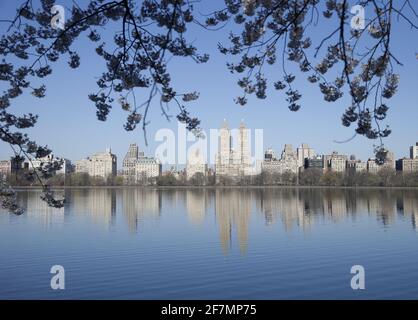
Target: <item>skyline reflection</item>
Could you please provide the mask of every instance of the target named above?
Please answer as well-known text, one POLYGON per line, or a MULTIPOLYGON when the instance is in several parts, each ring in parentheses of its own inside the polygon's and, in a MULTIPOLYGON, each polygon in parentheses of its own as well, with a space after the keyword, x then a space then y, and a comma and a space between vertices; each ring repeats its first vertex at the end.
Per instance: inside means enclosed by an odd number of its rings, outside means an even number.
POLYGON ((118 221, 122 221, 131 233, 141 232, 143 222, 149 219, 157 220, 172 210, 184 212, 190 225, 200 225, 208 223, 216 223, 220 245, 224 254, 229 254, 235 237, 238 242, 239 250, 243 255, 247 252, 249 244, 249 230, 252 217, 262 218, 267 227, 277 224, 287 233, 296 230, 304 232, 311 232, 316 224, 322 221, 337 224, 347 219, 357 219, 363 217, 374 217, 378 223, 385 227, 390 227, 398 219, 410 219, 411 226, 416 232, 418 219, 418 189, 339 189, 317 188, 233 188, 181 189, 177 190, 169 188, 158 189, 136 188, 100 188, 80 189, 75 188, 63 190, 68 201, 62 209, 49 208, 39 197, 40 191, 30 190, 18 192, 19 203, 25 210, 24 216, 38 218, 44 228, 63 223, 71 216, 81 216, 90 218, 94 223, 108 228, 116 226, 118 221))

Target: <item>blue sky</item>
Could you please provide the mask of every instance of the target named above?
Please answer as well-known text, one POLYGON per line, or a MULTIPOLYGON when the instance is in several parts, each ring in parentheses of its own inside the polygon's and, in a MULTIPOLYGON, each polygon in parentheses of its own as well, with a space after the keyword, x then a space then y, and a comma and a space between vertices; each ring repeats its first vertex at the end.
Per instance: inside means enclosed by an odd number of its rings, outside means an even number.
MULTIPOLYGON (((347 154, 355 154, 364 160, 372 155, 374 142, 360 136, 347 143, 335 143, 353 136, 354 128, 346 128, 341 125, 341 115, 350 102, 347 95, 335 103, 324 102, 318 87, 305 81, 306 75, 299 75, 296 81, 297 88, 303 94, 301 111, 295 113, 288 110, 283 93, 271 89, 264 101, 251 96, 247 105, 243 107, 235 104, 233 99, 242 92, 236 84, 237 76, 230 73, 225 66, 229 58, 219 53, 217 49, 217 42, 227 43, 227 34, 235 27, 231 24, 219 31, 210 32, 196 26, 192 28, 188 38, 203 52, 211 55, 208 63, 198 65, 187 59, 179 58, 171 60, 169 67, 177 92, 200 91, 200 98, 189 106, 190 112, 201 119, 203 129, 218 128, 226 117, 231 127, 238 127, 242 118, 249 129, 264 128, 264 148, 271 147, 280 152, 286 142, 296 146, 303 142, 310 144, 319 153, 329 153, 334 150, 347 154)), ((123 128, 126 115, 116 104, 107 122, 97 121, 94 104, 87 98, 88 94, 97 91, 96 80, 105 68, 103 62, 94 51, 94 45, 83 37, 75 44, 81 56, 81 66, 74 71, 67 66, 67 59, 63 59, 54 65, 54 73, 46 79, 47 95, 42 99, 35 99, 28 93, 14 100, 11 109, 19 113, 31 112, 39 114, 39 120, 36 127, 28 131, 33 139, 42 144, 48 144, 56 155, 76 160, 109 147, 118 155, 118 167, 130 143, 136 142, 146 154, 153 155, 158 142, 154 142, 154 133, 161 128, 177 129, 177 121, 167 122, 161 115, 158 102, 153 107, 148 118, 151 122, 148 128, 149 146, 145 146, 142 129, 127 133, 123 128)), ((418 49, 418 33, 411 30, 407 24, 402 22, 396 28, 392 38, 392 49, 396 56, 405 65, 397 67, 401 77, 398 94, 388 103, 391 107, 387 121, 394 132, 385 142, 398 158, 408 155, 409 146, 418 141, 418 89, 417 85, 418 63, 414 56, 418 49)), ((14 15, 15 3, 7 1, 0 1, 0 19, 8 19, 14 15)), ((222 6, 223 1, 203 0, 198 8, 200 12, 207 13, 222 6)), ((281 64, 267 67, 266 74, 270 80, 279 80, 281 75, 281 64)), ((330 20, 326 25, 315 27, 313 37, 324 35, 332 29, 330 20)), ((0 159, 8 158, 12 153, 9 145, 2 143, 0 147, 0 159)), ((109 38, 115 29, 107 28, 104 32, 109 38)), ((148 94, 144 91, 137 93, 137 99, 148 94)), ((5 24, 1 23, 0 28, 4 30, 5 24)), ((171 114, 175 115, 177 110, 173 109, 171 114)), ((58 5, 67 1, 57 1, 58 5)))

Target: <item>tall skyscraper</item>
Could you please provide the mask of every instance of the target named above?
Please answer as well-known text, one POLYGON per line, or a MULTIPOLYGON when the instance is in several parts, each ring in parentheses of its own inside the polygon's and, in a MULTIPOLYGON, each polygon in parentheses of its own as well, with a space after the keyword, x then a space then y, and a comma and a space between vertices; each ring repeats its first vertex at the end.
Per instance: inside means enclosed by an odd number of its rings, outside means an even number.
POLYGON ((235 150, 236 158, 238 163, 245 165, 249 165, 250 164, 250 160, 249 139, 249 131, 245 126, 242 120, 241 122, 238 133, 237 142, 235 150))
POLYGON ((138 155, 139 149, 137 144, 130 144, 128 151, 125 156, 123 162, 123 175, 127 182, 134 182, 135 178, 135 170, 136 162, 138 159, 138 155))
POLYGON ((249 131, 241 121, 241 123, 236 136, 232 135, 227 122, 225 119, 219 133, 219 152, 216 158, 215 169, 217 176, 229 176, 233 177, 251 174, 251 162, 249 140, 249 131))
POLYGON ((313 159, 315 156, 316 155, 314 149, 309 147, 309 145, 305 143, 302 143, 300 147, 297 148, 298 168, 304 167, 305 161, 307 159, 313 159))
POLYGON ((127 163, 131 161, 133 161, 137 159, 139 154, 139 149, 137 144, 130 144, 127 154, 126 153, 125 157, 123 161, 123 164, 127 163))
POLYGON ((219 160, 220 164, 222 164, 229 165, 231 152, 231 133, 227 122, 224 118, 224 122, 220 130, 219 139, 219 160))
POLYGON ((417 141, 415 146, 411 146, 410 149, 410 158, 413 159, 417 159, 418 157, 418 143, 417 141))
POLYGON ((284 149, 282 152, 281 157, 283 172, 289 171, 290 172, 297 173, 298 171, 298 166, 297 155, 295 151, 293 150, 293 146, 290 144, 285 144, 284 149))
POLYGON ((394 170, 395 170, 396 166, 395 156, 393 152, 389 151, 388 150, 386 157, 385 163, 384 163, 383 167, 388 168, 394 170))

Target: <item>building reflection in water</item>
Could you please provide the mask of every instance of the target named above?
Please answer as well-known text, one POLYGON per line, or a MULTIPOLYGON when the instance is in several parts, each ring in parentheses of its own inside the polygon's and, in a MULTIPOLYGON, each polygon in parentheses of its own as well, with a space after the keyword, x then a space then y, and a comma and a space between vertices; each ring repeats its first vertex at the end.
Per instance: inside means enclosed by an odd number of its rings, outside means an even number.
POLYGON ((158 218, 161 214, 162 193, 161 190, 140 188, 125 188, 121 190, 122 194, 121 202, 123 214, 127 222, 129 230, 134 233, 138 232, 140 223, 147 218, 158 218))
POLYGON ((395 222, 397 214, 410 219, 413 228, 417 231, 418 217, 418 190, 363 189, 292 188, 266 188, 262 189, 249 189, 217 190, 215 196, 217 221, 220 231, 221 244, 224 252, 228 253, 231 245, 231 232, 236 228, 241 252, 246 252, 248 244, 247 240, 249 229, 248 224, 252 205, 256 207, 256 212, 263 214, 266 225, 273 225, 279 220, 286 232, 296 229, 304 232, 309 231, 317 221, 324 221, 334 223, 342 222, 347 219, 356 219, 365 215, 376 218, 382 225, 387 226, 395 222))
POLYGON ((414 190, 405 190, 402 194, 402 195, 397 198, 397 212, 407 217, 410 216, 412 224, 415 230, 417 231, 418 219, 418 192, 414 190))
POLYGON ((241 253, 246 253, 248 245, 248 227, 251 211, 251 205, 253 201, 253 192, 247 189, 227 189, 216 189, 215 194, 215 215, 217 224, 219 225, 220 237, 222 248, 225 253, 229 253, 232 241, 232 233, 235 228, 237 237, 241 253))
POLYGON ((205 218, 206 213, 209 206, 208 199, 208 194, 205 190, 199 189, 186 190, 186 206, 188 218, 191 223, 195 225, 199 225, 203 223, 205 218))
POLYGON ((303 230, 309 230, 316 219, 322 219, 336 223, 345 219, 350 218, 354 219, 358 216, 364 214, 375 216, 384 225, 389 225, 395 221, 397 212, 401 213, 399 209, 402 208, 405 215, 411 215, 413 220, 417 210, 416 205, 418 191, 409 190, 369 189, 331 189, 319 188, 279 189, 266 189, 261 192, 262 211, 265 216, 266 223, 271 224, 275 222, 278 217, 282 220, 284 228, 287 232, 295 226, 303 230), (408 207, 400 206, 399 203, 409 203, 408 207))
POLYGON ((289 231, 296 226, 305 230, 309 229, 310 223, 310 215, 305 213, 305 203, 300 197, 300 190, 295 188, 285 189, 272 188, 262 189, 257 199, 260 203, 261 212, 264 214, 266 224, 271 225, 275 223, 277 219, 281 219, 285 230, 289 231))
POLYGON ((43 226, 48 227, 54 224, 62 224, 69 215, 90 216, 94 222, 110 227, 115 224, 117 212, 121 212, 131 232, 137 232, 141 221, 149 218, 157 219, 162 215, 176 214, 174 208, 182 212, 186 211, 189 222, 194 225, 203 225, 211 222, 213 216, 218 229, 221 248, 227 254, 231 252, 233 244, 237 241, 241 253, 247 252, 251 213, 262 216, 267 226, 280 222, 285 232, 300 230, 304 232, 312 230, 316 222, 339 223, 349 219, 374 218, 384 226, 391 226, 398 218, 410 220, 413 228, 417 231, 418 221, 418 189, 347 189, 309 188, 240 188, 186 189, 182 190, 168 189, 122 188, 118 189, 108 188, 88 188, 83 189, 68 189, 63 191, 68 201, 63 209, 49 208, 39 197, 41 192, 32 190, 19 192, 18 200, 21 206, 26 209, 26 216, 40 219, 43 226))
POLYGON ((115 224, 116 214, 116 196, 114 188, 86 188, 84 189, 70 189, 70 194, 67 198, 74 214, 81 214, 90 217, 93 221, 106 227, 109 227, 115 224))
MULTIPOLYGON (((41 192, 36 190, 31 190, 27 191, 18 193, 18 202, 21 207, 25 209, 25 213, 28 218, 33 218, 39 220, 43 228, 47 229, 54 225, 62 225, 64 222, 67 205, 62 208, 54 208, 47 205, 47 203, 40 198, 41 192)), ((60 192, 56 192, 56 196, 59 197, 64 195, 64 191, 60 192)), ((64 196, 67 196, 66 191, 64 196)))

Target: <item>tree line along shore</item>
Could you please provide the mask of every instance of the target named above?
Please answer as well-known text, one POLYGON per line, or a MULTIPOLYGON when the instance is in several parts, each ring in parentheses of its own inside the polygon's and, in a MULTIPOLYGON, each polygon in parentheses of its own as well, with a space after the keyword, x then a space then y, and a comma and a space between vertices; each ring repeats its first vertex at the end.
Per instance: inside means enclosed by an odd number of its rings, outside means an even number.
MULTIPOLYGON (((169 173, 153 178, 144 178, 134 183, 128 182, 121 176, 108 176, 107 180, 102 177, 92 177, 85 173, 58 174, 47 180, 47 184, 51 186, 72 186, 76 187, 89 186, 194 186, 198 187, 209 186, 317 186, 350 187, 418 187, 418 172, 407 173, 391 170, 382 170, 375 174, 367 172, 344 172, 346 173, 328 171, 326 172, 316 168, 309 168, 297 174, 290 172, 286 172, 282 174, 267 173, 265 172, 251 176, 233 177, 225 176, 205 175, 201 173, 197 173, 188 180, 186 175, 169 173)), ((39 186, 39 182, 30 179, 26 179, 24 174, 12 174, 6 178, 10 185, 18 187, 39 186)))

